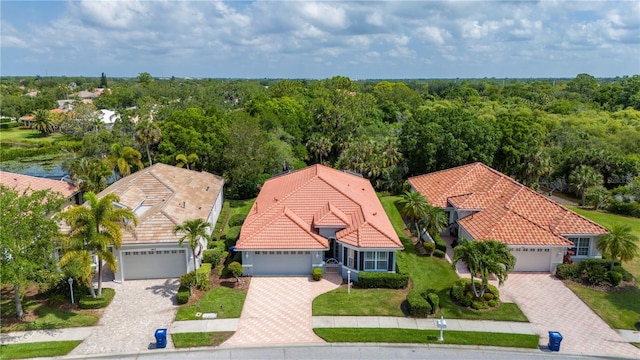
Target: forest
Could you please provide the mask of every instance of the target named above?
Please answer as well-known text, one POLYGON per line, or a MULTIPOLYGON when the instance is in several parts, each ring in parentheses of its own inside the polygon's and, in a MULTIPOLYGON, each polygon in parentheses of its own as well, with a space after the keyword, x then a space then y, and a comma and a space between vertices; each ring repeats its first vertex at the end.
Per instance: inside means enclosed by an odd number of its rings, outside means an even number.
POLYGON ((396 194, 406 190, 406 177, 480 161, 535 189, 571 193, 592 207, 633 216, 640 216, 640 75, 601 79, 583 73, 569 79, 464 79, 354 80, 341 76, 320 80, 268 79, 207 79, 155 78, 147 72, 135 78, 37 77, 3 77, 1 83, 1 156, 3 161, 55 151, 64 156, 63 167, 87 190, 103 189, 112 173, 123 177, 156 161, 225 176, 228 198, 252 198, 259 192, 259 185, 274 174, 318 163, 359 173, 370 180, 378 191, 396 194), (49 144, 31 149, 2 139, 7 131, 20 131, 19 117, 35 114, 31 128, 39 131, 43 138, 57 133, 63 135, 49 144), (118 116, 112 128, 105 128, 96 115, 98 109, 115 110, 118 116), (49 113, 62 98, 76 100, 71 110, 61 115, 49 113), (82 102, 77 95, 80 90, 93 91, 100 88, 105 90, 90 103, 82 102))

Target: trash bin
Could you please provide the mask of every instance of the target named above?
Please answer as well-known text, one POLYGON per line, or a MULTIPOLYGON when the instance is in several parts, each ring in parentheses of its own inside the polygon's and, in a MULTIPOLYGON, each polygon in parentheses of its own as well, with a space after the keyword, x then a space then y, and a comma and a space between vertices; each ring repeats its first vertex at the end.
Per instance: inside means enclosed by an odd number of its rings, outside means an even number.
POLYGON ((156 348, 166 348, 167 341, 166 339, 167 333, 167 329, 165 328, 160 328, 162 329, 157 329, 155 332, 156 344, 156 348))
POLYGON ((548 346, 550 351, 560 351, 560 345, 563 338, 561 334, 559 332, 553 331, 549 331, 549 341, 548 346))

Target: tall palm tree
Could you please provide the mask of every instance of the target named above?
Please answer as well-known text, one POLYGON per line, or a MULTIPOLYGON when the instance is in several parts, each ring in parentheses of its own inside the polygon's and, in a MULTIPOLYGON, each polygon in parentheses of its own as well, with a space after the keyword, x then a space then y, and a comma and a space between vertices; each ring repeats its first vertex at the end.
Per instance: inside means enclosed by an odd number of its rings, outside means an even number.
POLYGON ((89 191, 97 193, 103 190, 106 186, 107 179, 111 176, 111 171, 106 163, 98 158, 90 157, 84 157, 73 162, 70 167, 70 173, 73 179, 79 183, 79 187, 84 191, 89 191))
POLYGON ((417 191, 412 190, 404 193, 399 201, 400 212, 403 217, 413 222, 419 241, 422 241, 422 232, 420 229, 420 220, 426 215, 429 205, 425 198, 417 191))
POLYGON ((135 166, 139 169, 145 168, 141 160, 141 156, 140 152, 129 146, 122 147, 120 144, 114 143, 111 147, 111 154, 105 159, 110 168, 116 171, 119 176, 124 177, 131 174, 131 167, 135 166))
POLYGON ((117 271, 117 262, 109 247, 120 248, 123 236, 122 229, 130 231, 138 224, 138 218, 132 210, 127 208, 116 208, 113 204, 119 201, 118 195, 113 193, 108 194, 99 199, 95 193, 89 192, 84 195, 88 206, 74 206, 58 214, 59 218, 65 221, 71 229, 63 242, 63 248, 64 254, 61 260, 61 266, 67 265, 73 258, 79 258, 85 259, 81 263, 85 264, 87 260, 93 254, 97 255, 99 260, 98 269, 98 297, 102 293, 102 261, 106 262, 113 271, 117 271))
POLYGON ((507 278, 508 274, 514 269, 516 260, 505 244, 494 240, 472 241, 463 238, 460 243, 454 250, 454 257, 452 263, 454 268, 459 261, 463 261, 469 269, 471 276, 471 283, 473 292, 475 297, 482 297, 486 291, 489 277, 493 275, 498 279, 501 286, 507 278), (480 289, 476 288, 474 280, 475 275, 481 277, 481 284, 480 289))
POLYGON ((323 158, 327 156, 331 150, 332 144, 329 138, 322 135, 314 134, 308 139, 307 146, 312 154, 313 154, 317 157, 320 164, 323 164, 323 158))
POLYGON ((198 218, 198 219, 187 220, 183 224, 174 226, 174 234, 182 233, 183 235, 179 240, 179 244, 181 247, 185 240, 188 240, 190 249, 192 250, 194 266, 194 271, 196 268, 196 257, 200 254, 195 251, 200 247, 199 238, 205 238, 208 236, 207 229, 211 227, 211 224, 203 220, 198 218))
POLYGON ((36 111, 33 122, 31 128, 40 132, 43 136, 47 136, 54 131, 54 126, 51 114, 48 110, 41 109, 36 111))
POLYGON ((569 176, 569 184, 577 190, 581 196, 581 205, 585 207, 586 201, 586 191, 591 187, 603 184, 603 176, 598 172, 590 166, 582 165, 577 169, 572 172, 569 176))
POLYGON ((433 238, 442 232, 448 225, 448 218, 446 212, 440 208, 428 205, 424 216, 421 222, 420 226, 424 227, 425 231, 429 233, 432 238, 433 238))
POLYGON ((161 139, 161 131, 157 124, 149 120, 143 120, 137 124, 136 129, 136 138, 138 142, 142 145, 144 145, 148 156, 149 166, 153 165, 152 164, 152 160, 149 149, 150 145, 157 144, 161 139))
POLYGON ((187 169, 191 169, 199 160, 198 154, 192 153, 188 155, 188 156, 184 154, 180 154, 176 155, 176 162, 177 160, 176 166, 180 168, 185 167, 185 165, 187 169))
POLYGON ((621 262, 626 261, 631 261, 639 252, 638 237, 633 233, 630 225, 620 223, 616 223, 608 228, 609 233, 601 237, 597 245, 598 251, 611 257, 611 270, 613 269, 614 263, 617 259, 621 262))

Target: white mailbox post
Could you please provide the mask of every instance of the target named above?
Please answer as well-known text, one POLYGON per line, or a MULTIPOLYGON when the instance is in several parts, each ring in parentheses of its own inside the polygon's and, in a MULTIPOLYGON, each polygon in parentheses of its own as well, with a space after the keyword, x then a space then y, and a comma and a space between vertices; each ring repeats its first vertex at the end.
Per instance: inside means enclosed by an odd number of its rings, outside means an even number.
POLYGON ((351 271, 349 270, 347 271, 348 277, 348 294, 350 294, 351 284, 351 271))
POLYGON ((442 315, 441 318, 437 320, 436 321, 436 325, 440 330, 440 334, 438 340, 438 341, 442 341, 444 340, 443 335, 443 331, 447 326, 446 322, 443 317, 442 315))

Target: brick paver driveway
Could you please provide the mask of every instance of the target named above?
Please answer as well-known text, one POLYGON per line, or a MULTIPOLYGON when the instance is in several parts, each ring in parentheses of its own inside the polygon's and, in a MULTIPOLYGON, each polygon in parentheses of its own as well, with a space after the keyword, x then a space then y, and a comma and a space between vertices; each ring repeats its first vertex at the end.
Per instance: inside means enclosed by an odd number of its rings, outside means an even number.
MULTIPOLYGON (((179 286, 179 279, 155 279, 151 280, 130 280, 120 284, 111 282, 103 283, 103 287, 111 287, 116 290, 116 294, 110 305, 105 311, 101 319, 92 332, 81 344, 72 351, 70 355, 102 354, 145 351, 155 346, 155 340, 154 333, 157 328, 169 328, 175 317, 177 309, 175 295, 179 286)), ((167 341, 167 347, 172 348, 173 344, 169 335, 167 341)))
POLYGON ((312 330, 312 302, 315 297, 323 293, 337 288, 343 280, 336 274, 325 274, 324 278, 318 282, 314 281, 311 277, 256 277, 252 278, 236 333, 221 346, 261 345, 272 344, 313 343, 324 342, 312 330))
POLYGON ((614 355, 636 358, 640 359, 640 349, 628 344, 569 289, 559 280, 549 274, 535 273, 511 273, 506 282, 499 290, 519 306, 540 335, 540 345, 546 346, 548 342, 548 331, 559 331, 563 337, 561 344, 561 352, 591 354, 614 355))

